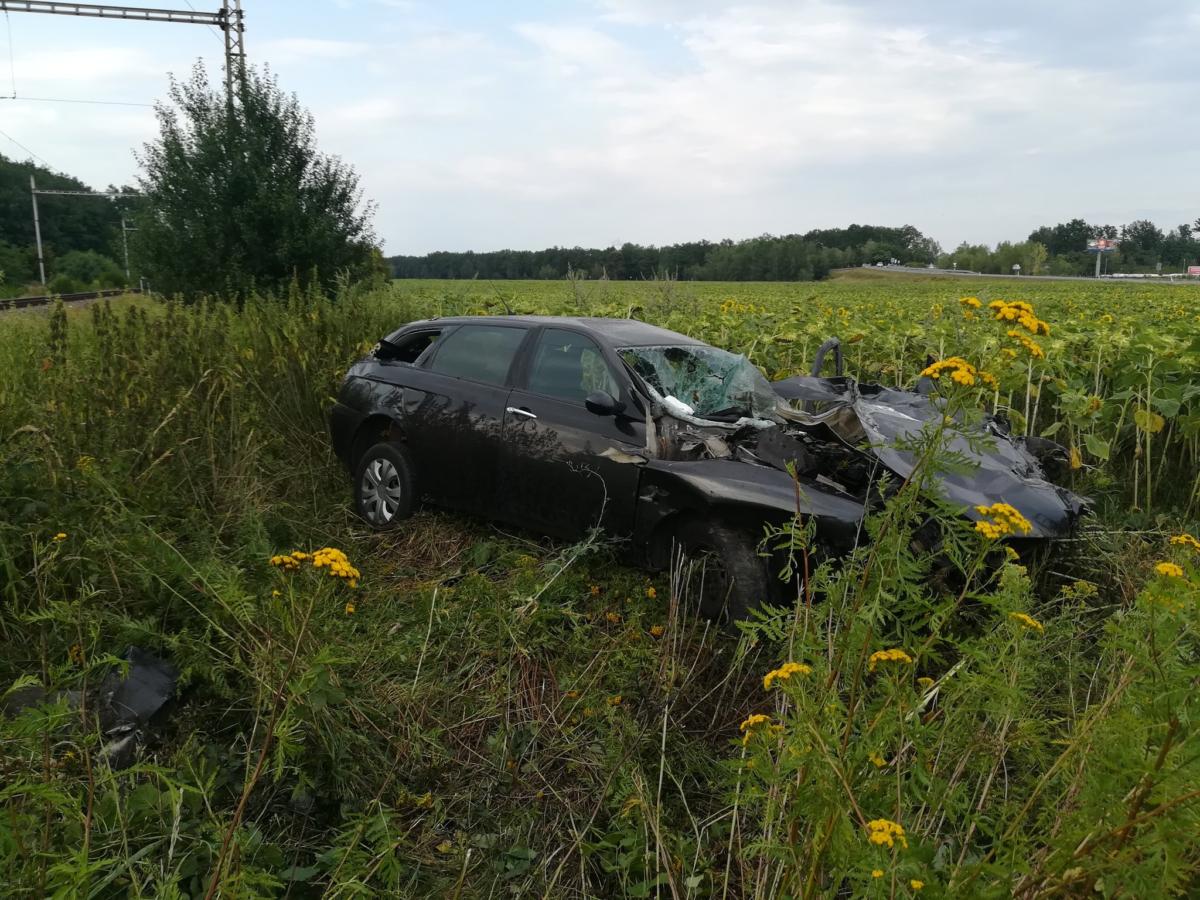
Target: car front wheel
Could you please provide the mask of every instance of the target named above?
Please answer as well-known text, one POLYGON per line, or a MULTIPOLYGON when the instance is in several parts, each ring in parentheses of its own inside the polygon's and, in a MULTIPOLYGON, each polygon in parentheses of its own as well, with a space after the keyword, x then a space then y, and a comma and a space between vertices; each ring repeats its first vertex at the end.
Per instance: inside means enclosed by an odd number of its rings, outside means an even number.
POLYGON ((716 521, 708 520, 692 520, 682 524, 675 534, 677 551, 682 554, 684 589, 704 617, 727 624, 746 618, 749 611, 768 599, 771 588, 771 580, 766 560, 758 554, 756 544, 749 534, 716 521))
POLYGON ((413 469, 408 451, 402 445, 383 442, 370 447, 363 455, 356 466, 354 485, 354 504, 357 514, 372 527, 378 530, 389 529, 411 514, 414 502, 413 469))

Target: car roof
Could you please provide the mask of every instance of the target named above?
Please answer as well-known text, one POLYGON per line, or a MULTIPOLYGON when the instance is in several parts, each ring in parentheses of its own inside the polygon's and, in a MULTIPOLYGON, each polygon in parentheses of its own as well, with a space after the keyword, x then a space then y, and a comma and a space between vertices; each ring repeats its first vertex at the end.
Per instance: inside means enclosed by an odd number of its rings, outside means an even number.
POLYGON ((642 346, 681 345, 703 345, 702 341, 656 326, 638 320, 601 317, 538 316, 530 315, 506 315, 502 316, 465 316, 440 318, 411 323, 404 330, 417 327, 469 324, 490 324, 511 323, 531 326, 566 327, 586 332, 601 342, 615 348, 642 346))

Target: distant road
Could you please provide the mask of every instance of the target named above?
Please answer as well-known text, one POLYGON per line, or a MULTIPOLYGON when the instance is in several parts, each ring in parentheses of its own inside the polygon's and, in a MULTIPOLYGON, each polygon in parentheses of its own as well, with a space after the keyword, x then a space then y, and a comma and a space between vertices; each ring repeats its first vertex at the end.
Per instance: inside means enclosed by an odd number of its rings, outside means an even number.
POLYGON ((953 270, 899 266, 862 266, 859 267, 835 269, 830 273, 862 273, 866 272, 883 275, 898 274, 947 277, 973 279, 1003 279, 1013 281, 1039 280, 1044 281, 1069 281, 1114 284, 1167 284, 1200 286, 1200 279, 1181 276, 1176 278, 1162 277, 1123 277, 1117 278, 1109 276, 1098 278, 1082 276, 1027 275, 987 274, 964 270, 953 270))

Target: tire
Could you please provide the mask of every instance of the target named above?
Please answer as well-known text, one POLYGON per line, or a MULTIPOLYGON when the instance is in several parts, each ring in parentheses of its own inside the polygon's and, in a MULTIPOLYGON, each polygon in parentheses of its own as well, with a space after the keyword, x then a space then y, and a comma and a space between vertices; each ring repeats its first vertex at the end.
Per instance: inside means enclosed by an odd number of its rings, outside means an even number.
POLYGON ((684 556, 685 570, 691 569, 686 590, 698 597, 699 612, 707 618, 725 624, 746 618, 750 610, 757 607, 771 596, 772 584, 767 561, 758 555, 756 544, 749 534, 716 521, 699 519, 682 523, 675 533, 677 549, 684 556))
POLYGON ((380 531, 392 528, 411 515, 414 503, 413 465, 407 449, 398 444, 382 442, 369 448, 357 462, 354 473, 353 502, 356 514, 373 528, 380 531))

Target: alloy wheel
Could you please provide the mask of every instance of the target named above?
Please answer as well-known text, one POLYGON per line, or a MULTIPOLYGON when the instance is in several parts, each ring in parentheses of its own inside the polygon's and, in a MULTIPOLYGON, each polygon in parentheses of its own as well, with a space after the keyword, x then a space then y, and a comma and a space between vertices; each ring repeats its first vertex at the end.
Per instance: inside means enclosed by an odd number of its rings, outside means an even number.
POLYGON ((384 458, 376 458, 369 463, 364 470, 360 486, 360 493, 363 511, 370 522, 375 525, 386 525, 394 519, 399 508, 402 496, 400 475, 392 461, 384 458))

